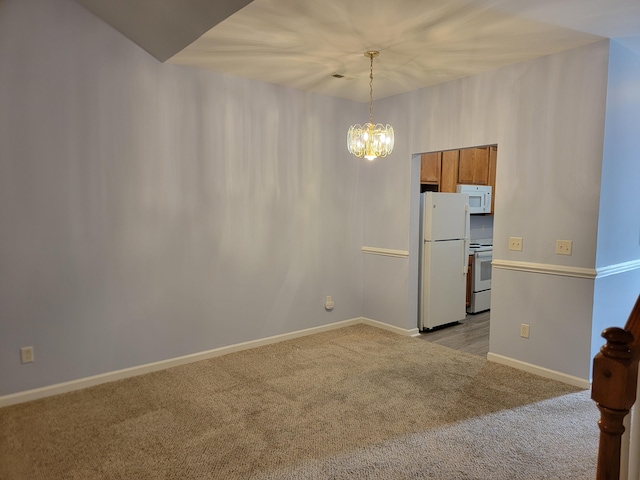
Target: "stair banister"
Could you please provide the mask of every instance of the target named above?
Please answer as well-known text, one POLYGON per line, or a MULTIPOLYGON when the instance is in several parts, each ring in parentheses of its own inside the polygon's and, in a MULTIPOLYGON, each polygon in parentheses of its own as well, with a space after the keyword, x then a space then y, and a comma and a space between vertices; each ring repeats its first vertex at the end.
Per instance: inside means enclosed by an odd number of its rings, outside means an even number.
POLYGON ((621 438, 625 430, 623 423, 624 419, 635 402, 638 376, 638 363, 640 359, 640 295, 635 304, 624 328, 613 327, 605 329, 601 334, 607 341, 593 360, 593 376, 591 397, 596 403, 601 415, 599 422, 600 434, 596 480, 619 480, 620 470, 621 438))

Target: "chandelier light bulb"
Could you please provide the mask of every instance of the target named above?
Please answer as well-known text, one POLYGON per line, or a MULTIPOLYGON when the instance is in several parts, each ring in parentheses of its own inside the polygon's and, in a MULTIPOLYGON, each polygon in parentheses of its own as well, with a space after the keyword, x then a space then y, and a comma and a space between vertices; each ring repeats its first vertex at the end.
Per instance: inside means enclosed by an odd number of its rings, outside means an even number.
POLYGON ((370 115, 369 122, 363 125, 357 124, 351 126, 348 131, 347 136, 347 141, 348 151, 357 157, 361 158, 363 157, 371 161, 378 157, 384 157, 392 152, 394 145, 394 133, 393 129, 389 124, 385 125, 373 123, 373 58, 379 55, 379 51, 368 51, 363 54, 370 58, 370 98, 369 111, 370 115))

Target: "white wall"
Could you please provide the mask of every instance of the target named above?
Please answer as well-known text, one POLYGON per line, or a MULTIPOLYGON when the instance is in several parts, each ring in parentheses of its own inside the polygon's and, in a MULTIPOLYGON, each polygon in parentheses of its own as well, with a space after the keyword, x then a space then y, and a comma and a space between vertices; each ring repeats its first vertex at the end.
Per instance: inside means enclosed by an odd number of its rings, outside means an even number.
MULTIPOLYGON (((391 157, 366 165, 364 227, 364 244, 372 246, 410 250, 409 259, 398 259, 381 266, 375 259, 365 258, 364 308, 367 316, 408 329, 416 325, 417 293, 418 157, 412 159, 413 153, 496 143, 498 147, 498 161, 494 227, 494 258, 505 263, 525 262, 563 271, 577 269, 594 272, 607 73, 608 41, 598 43, 464 79, 379 101, 373 106, 377 122, 392 123, 397 133, 396 148, 391 157), (573 239, 573 256, 563 258, 555 254, 555 239, 573 239), (520 253, 507 250, 508 236, 524 237, 524 249, 520 253), (410 275, 404 283, 398 281, 406 271, 410 275)), ((494 268, 492 292, 491 353, 585 379, 589 377, 593 279, 535 273, 519 270, 498 270, 494 268), (525 341, 519 338, 520 322, 531 325, 531 338, 525 341)))
POLYGON ((640 145, 638 130, 640 123, 640 54, 613 40, 610 48, 608 86, 600 206, 598 225, 596 264, 600 274, 596 282, 594 303, 592 357, 596 354, 604 342, 600 335, 604 328, 612 326, 623 326, 640 292, 640 202, 637 197, 640 183, 640 161, 638 155, 640 145))
POLYGON ((362 310, 362 229, 361 162, 345 152, 345 133, 359 104, 199 70, 161 64, 71 0, 3 0, 0 11, 0 396, 79 378, 361 316, 362 310), (20 365, 19 348, 34 346, 36 363, 20 365), (324 296, 333 295, 336 309, 329 313, 324 310, 324 296))
POLYGON ((638 151, 640 144, 637 127, 640 120, 640 90, 638 86, 640 79, 640 55, 612 40, 610 52, 606 116, 600 207, 600 212, 598 224, 596 266, 599 268, 640 258, 640 217, 637 191, 640 178, 640 161, 638 161, 638 151))

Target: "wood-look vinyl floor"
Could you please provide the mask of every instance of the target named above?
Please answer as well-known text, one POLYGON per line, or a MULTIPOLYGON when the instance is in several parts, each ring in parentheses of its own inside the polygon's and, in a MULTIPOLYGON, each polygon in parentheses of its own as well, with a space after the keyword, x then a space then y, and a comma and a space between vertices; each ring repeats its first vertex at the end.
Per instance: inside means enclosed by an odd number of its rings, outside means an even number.
POLYGON ((489 332, 490 310, 476 314, 468 314, 465 319, 457 323, 434 329, 431 331, 421 333, 418 338, 452 348, 485 357, 489 351, 489 332))

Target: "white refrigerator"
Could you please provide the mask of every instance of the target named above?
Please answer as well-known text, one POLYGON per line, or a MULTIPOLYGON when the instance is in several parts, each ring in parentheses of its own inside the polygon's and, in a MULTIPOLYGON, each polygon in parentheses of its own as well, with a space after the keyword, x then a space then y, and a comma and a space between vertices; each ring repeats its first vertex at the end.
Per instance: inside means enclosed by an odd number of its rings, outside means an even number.
POLYGON ((421 255, 419 309, 419 331, 429 330, 435 327, 463 320, 466 315, 466 280, 468 265, 470 221, 468 199, 468 194, 454 193, 423 192, 421 196, 421 255))

